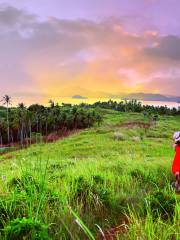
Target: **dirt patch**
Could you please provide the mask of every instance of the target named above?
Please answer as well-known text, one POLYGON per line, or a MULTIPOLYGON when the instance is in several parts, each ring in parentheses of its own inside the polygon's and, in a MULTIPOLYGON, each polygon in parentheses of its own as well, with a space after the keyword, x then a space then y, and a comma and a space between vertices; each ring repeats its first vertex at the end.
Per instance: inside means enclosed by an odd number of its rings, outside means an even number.
POLYGON ((117 127, 124 128, 137 128, 138 127, 139 128, 148 129, 152 126, 150 125, 152 124, 138 121, 132 121, 134 122, 129 122, 118 124, 117 123, 117 127))
POLYGON ((119 239, 119 235, 127 233, 128 229, 128 226, 129 222, 127 218, 123 218, 125 219, 123 220, 121 225, 113 227, 109 229, 104 231, 100 231, 97 238, 99 240, 115 240, 119 239))
POLYGON ((13 152, 22 149, 28 148, 30 145, 38 143, 47 143, 54 142, 58 140, 63 139, 72 135, 79 133, 82 130, 77 130, 77 129, 75 130, 59 130, 51 133, 47 136, 42 136, 42 138, 37 140, 35 139, 37 138, 33 138, 32 137, 31 142, 29 138, 24 139, 23 144, 19 142, 16 142, 12 144, 7 145, 3 145, 2 147, 6 147, 8 149, 4 152, 0 152, 0 156, 2 156, 3 155, 5 159, 10 159, 14 157, 8 153, 13 152))
POLYGON ((12 155, 8 153, 4 153, 4 159, 12 159, 14 157, 12 155))
POLYGON ((72 135, 76 134, 80 132, 80 130, 72 130, 66 131, 61 130, 54 132, 50 134, 46 137, 43 137, 43 142, 53 142, 58 140, 61 139, 65 138, 72 135))

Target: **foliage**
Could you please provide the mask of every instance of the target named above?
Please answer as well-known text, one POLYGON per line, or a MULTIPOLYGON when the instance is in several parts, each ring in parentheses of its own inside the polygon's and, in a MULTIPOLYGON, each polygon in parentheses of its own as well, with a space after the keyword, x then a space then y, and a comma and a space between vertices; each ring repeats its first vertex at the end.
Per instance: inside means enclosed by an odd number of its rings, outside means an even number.
POLYGON ((40 191, 40 187, 36 182, 33 176, 27 174, 25 175, 24 175, 20 178, 15 178, 11 179, 9 183, 8 184, 9 189, 11 190, 15 190, 19 192, 24 191, 28 194, 32 194, 33 191, 33 193, 38 192, 40 191))
POLYGON ((174 213, 175 213, 176 199, 174 194, 166 191, 158 190, 153 193, 146 198, 147 203, 154 218, 161 216, 161 218, 166 219, 173 219, 174 213))
POLYGON ((52 102, 51 101, 50 107, 44 107, 43 105, 35 104, 32 105, 27 108, 23 103, 20 103, 17 108, 9 108, 8 101, 7 108, 7 117, 5 115, 0 118, 0 145, 10 143, 19 142, 23 145, 26 144, 30 144, 37 139, 33 139, 33 136, 39 134, 39 133, 47 139, 49 133, 57 132, 61 135, 65 135, 67 131, 77 129, 81 129, 94 126, 93 125, 97 122, 98 125, 100 125, 102 121, 102 116, 94 110, 84 108, 77 106, 73 106, 64 104, 61 106, 52 102))
POLYGON ((77 177, 79 178, 74 179, 74 181, 72 184, 72 188, 74 188, 70 191, 73 193, 73 202, 75 199, 75 203, 77 201, 82 204, 82 207, 87 210, 88 209, 92 206, 99 205, 101 208, 101 206, 105 206, 108 207, 110 203, 110 191, 107 190, 103 185, 103 179, 98 176, 93 176, 91 180, 92 181, 89 181, 82 176, 77 177))
MULTIPOLYGON (((167 240, 178 239, 180 214, 179 210, 180 202, 179 196, 170 190, 170 183, 175 180, 171 172, 171 165, 174 153, 171 140, 172 134, 179 125, 180 116, 160 115, 156 125, 152 125, 147 131, 136 123, 133 128, 122 127, 124 123, 148 122, 143 113, 122 112, 98 108, 104 120, 101 126, 96 125, 53 143, 32 145, 28 148, 6 154, 0 156, 0 165, 1 169, 0 182, 0 239, 5 240, 8 233, 3 231, 7 226, 16 226, 24 218, 31 223, 48 226, 48 237, 53 240, 66 239, 86 239, 90 236, 97 240, 100 232, 105 233, 117 228, 121 230, 116 239, 134 240, 138 239, 157 240, 167 240), (113 137, 114 132, 121 132, 125 137, 124 141, 115 141, 113 137), (132 140, 133 135, 142 139, 138 141, 132 140), (15 225, 16 219, 19 219, 15 225)), ((21 224, 29 231, 29 224, 21 224)), ((92 108, 88 109, 84 107, 86 111, 93 111, 92 108)), ((64 105, 63 108, 70 108, 64 105)), ((11 113, 16 110, 11 109, 11 113)))
POLYGON ((34 240, 46 240, 50 239, 48 236, 48 226, 44 224, 40 223, 40 222, 30 218, 21 218, 23 219, 18 218, 9 222, 9 224, 4 228, 4 232, 7 239, 10 240, 21 240, 25 239, 34 240))
POLYGON ((138 100, 132 100, 126 101, 128 100, 118 102, 116 101, 110 100, 106 102, 100 102, 100 101, 93 104, 92 103, 92 107, 96 107, 115 110, 122 112, 132 112, 143 113, 144 117, 147 118, 151 118, 155 123, 158 119, 158 114, 161 115, 180 115, 180 109, 174 108, 171 109, 166 106, 160 106, 142 105, 141 102, 136 101, 138 100))

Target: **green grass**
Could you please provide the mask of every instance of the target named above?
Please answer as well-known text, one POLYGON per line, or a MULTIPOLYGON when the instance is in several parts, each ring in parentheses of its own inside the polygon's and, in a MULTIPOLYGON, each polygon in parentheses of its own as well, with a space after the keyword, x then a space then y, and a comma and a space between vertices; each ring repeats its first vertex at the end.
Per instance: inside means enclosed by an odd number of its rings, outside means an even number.
POLYGON ((1 178, 0 183, 0 221, 1 235, 1 239, 23 239, 23 235, 28 239, 49 239, 63 239, 97 239, 99 228, 103 231, 122 224, 125 218, 128 219, 127 232, 119 234, 119 239, 178 239, 179 231, 178 227, 180 216, 180 204, 179 197, 170 188, 170 183, 173 179, 171 172, 171 167, 174 151, 172 147, 172 134, 179 127, 180 117, 165 116, 160 118, 156 125, 147 130, 135 127, 131 129, 117 127, 117 124, 132 121, 148 121, 142 114, 130 113, 120 113, 108 110, 102 110, 104 117, 103 126, 91 128, 54 143, 34 145, 27 149, 9 153, 0 157, 1 178), (119 133, 123 136, 122 140, 115 140, 115 133, 119 133), (133 140, 136 136, 137 141, 133 140), (17 233, 15 237, 13 232, 17 233))

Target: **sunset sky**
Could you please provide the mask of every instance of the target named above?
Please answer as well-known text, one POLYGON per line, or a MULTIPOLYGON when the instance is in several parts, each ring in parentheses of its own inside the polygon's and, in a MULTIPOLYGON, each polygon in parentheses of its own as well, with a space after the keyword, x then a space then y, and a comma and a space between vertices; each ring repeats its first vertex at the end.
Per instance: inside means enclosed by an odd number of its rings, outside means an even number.
POLYGON ((0 0, 0 95, 7 94, 14 96, 28 97, 33 100, 41 96, 48 99, 59 96, 70 96, 77 94, 88 96, 104 96, 108 94, 114 94, 135 92, 158 93, 170 95, 180 95, 180 0, 174 0, 4 0, 0 0))

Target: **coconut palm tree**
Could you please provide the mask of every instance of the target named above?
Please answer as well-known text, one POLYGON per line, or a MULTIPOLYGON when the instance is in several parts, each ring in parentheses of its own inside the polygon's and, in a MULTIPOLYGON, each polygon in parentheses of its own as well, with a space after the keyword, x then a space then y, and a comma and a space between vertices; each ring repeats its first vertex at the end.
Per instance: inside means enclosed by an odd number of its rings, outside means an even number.
POLYGON ((48 126, 49 112, 47 108, 46 108, 43 114, 43 115, 42 119, 45 124, 44 123, 45 127, 45 134, 47 140, 48 130, 48 126))
POLYGON ((54 108, 55 106, 55 105, 54 101, 50 99, 49 102, 51 108, 54 108))
POLYGON ((6 111, 7 117, 6 115, 7 121, 7 131, 8 145, 10 142, 10 128, 9 124, 10 126, 9 121, 9 105, 11 105, 11 97, 8 95, 4 95, 1 101, 3 104, 4 105, 6 106, 6 111))
POLYGON ((26 108, 24 104, 25 103, 19 103, 17 109, 19 114, 17 115, 19 115, 19 119, 21 124, 21 128, 20 132, 21 134, 20 133, 21 137, 21 145, 23 145, 23 143, 26 133, 25 124, 26 112, 26 108))
POLYGON ((0 146, 4 145, 3 144, 3 133, 5 130, 5 125, 3 119, 0 119, 0 146))
POLYGON ((34 116, 33 112, 32 112, 28 110, 27 109, 26 115, 26 119, 29 130, 29 131, 30 145, 32 142, 32 124, 34 116))

